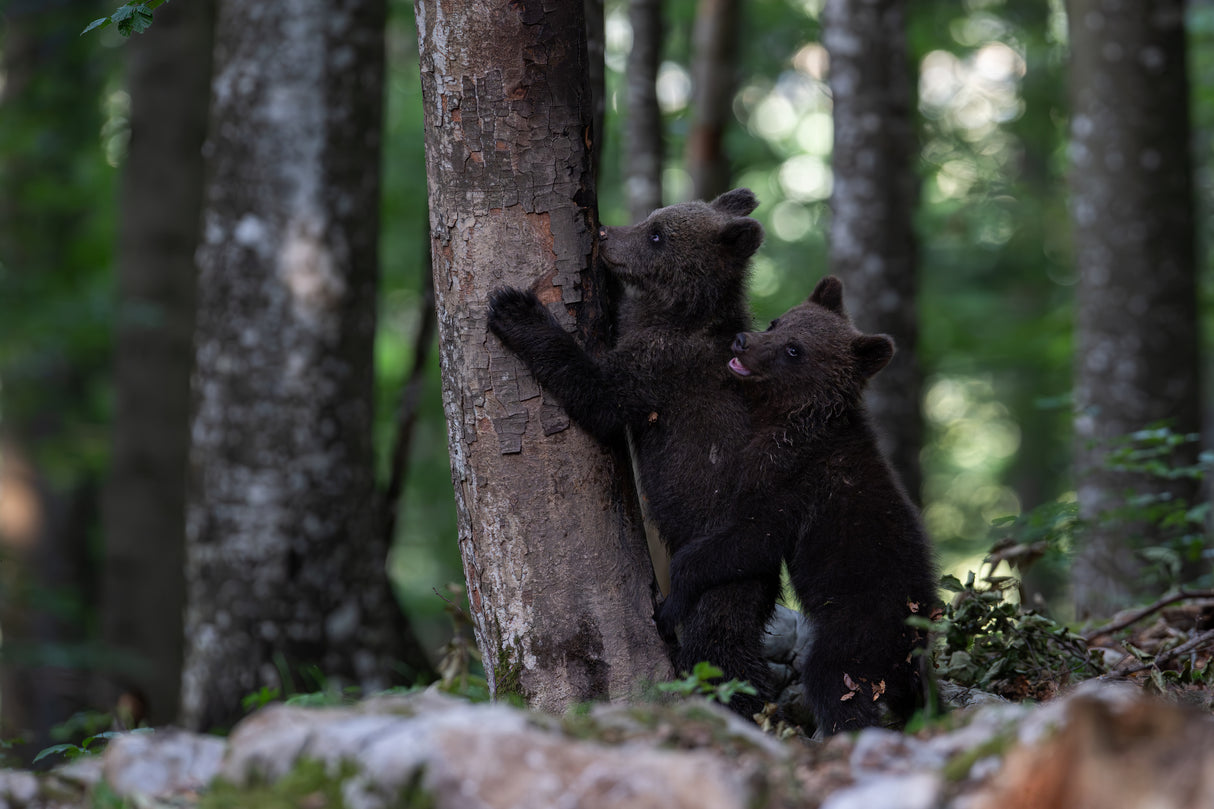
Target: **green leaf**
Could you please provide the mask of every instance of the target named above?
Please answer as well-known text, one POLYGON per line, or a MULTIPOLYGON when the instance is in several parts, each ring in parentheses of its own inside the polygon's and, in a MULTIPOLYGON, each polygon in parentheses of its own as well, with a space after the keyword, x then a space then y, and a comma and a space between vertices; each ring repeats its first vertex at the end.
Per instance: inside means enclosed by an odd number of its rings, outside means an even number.
POLYGON ((94 30, 106 27, 112 23, 112 19, 108 16, 106 17, 98 18, 92 22, 81 32, 80 37, 94 30))
POLYGON ((72 753, 78 754, 84 752, 84 749, 70 743, 68 744, 59 744, 48 747, 39 752, 34 758, 32 763, 36 763, 42 759, 54 754, 62 753, 70 757, 72 753))
POLYGON ((133 33, 143 33, 152 24, 153 18, 151 9, 143 3, 136 5, 129 5, 119 8, 112 16, 113 21, 118 25, 119 32, 124 36, 129 36, 133 33))

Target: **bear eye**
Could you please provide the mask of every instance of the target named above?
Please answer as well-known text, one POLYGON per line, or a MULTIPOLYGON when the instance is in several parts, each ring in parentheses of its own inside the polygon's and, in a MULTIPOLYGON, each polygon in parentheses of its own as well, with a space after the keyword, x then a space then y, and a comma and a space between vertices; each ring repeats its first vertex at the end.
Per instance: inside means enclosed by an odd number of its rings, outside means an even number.
POLYGON ((795 359, 800 356, 801 352, 800 348, 797 346, 792 344, 788 344, 785 348, 786 354, 791 358, 795 359))
POLYGON ((657 244, 662 241, 662 237, 660 231, 656 230, 651 232, 649 238, 652 243, 657 244))

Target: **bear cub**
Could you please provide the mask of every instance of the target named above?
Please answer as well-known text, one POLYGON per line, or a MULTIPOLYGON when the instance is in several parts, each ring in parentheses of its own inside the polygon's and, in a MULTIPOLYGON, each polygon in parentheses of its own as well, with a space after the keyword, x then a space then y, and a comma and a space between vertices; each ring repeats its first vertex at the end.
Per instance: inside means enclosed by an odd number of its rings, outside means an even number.
POLYGON ((895 349, 890 337, 858 333, 843 309, 841 282, 830 276, 819 283, 807 301, 778 318, 766 332, 737 334, 727 366, 744 386, 751 414, 750 439, 735 468, 740 480, 728 522, 682 546, 672 557, 672 593, 659 610, 659 624, 667 632, 681 621, 705 590, 738 578, 751 578, 788 564, 792 586, 816 633, 803 674, 806 696, 823 735, 879 724, 882 702, 903 722, 914 710, 922 694, 921 669, 927 662, 915 652, 926 647, 925 634, 906 625, 909 615, 931 616, 937 605, 936 578, 930 547, 918 514, 880 450, 861 400, 866 381, 889 363, 895 349))
MULTIPOLYGON (((748 418, 740 381, 727 367, 734 334, 751 327, 745 288, 751 259, 763 240, 762 226, 748 216, 759 203, 751 191, 737 188, 709 203, 689 202, 658 209, 636 226, 602 228, 599 254, 607 270, 625 290, 615 307, 617 338, 613 348, 592 357, 564 330, 532 292, 514 289, 496 290, 489 299, 488 326, 526 364, 541 386, 561 403, 573 421, 606 445, 622 446, 626 433, 631 439, 639 483, 658 533, 671 554, 707 530, 729 502, 734 478, 734 458, 743 446, 748 418)), ((760 711, 773 694, 770 671, 762 655, 762 639, 779 591, 779 570, 764 569, 704 591, 695 609, 685 612, 678 641, 670 651, 676 671, 688 671, 705 659, 724 670, 724 677, 748 680, 759 692, 758 696, 736 695, 729 706, 746 717, 760 711)))

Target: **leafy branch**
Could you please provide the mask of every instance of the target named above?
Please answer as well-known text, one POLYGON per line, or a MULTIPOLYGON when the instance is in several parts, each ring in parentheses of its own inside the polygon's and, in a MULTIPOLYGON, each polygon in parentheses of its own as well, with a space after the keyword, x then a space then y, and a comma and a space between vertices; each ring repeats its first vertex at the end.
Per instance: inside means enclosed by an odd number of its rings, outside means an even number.
POLYGON ((81 33, 82 36, 92 31, 103 29, 113 24, 118 26, 119 33, 125 37, 129 37, 132 33, 141 33, 148 29, 152 23, 154 10, 164 4, 168 0, 131 0, 121 6, 112 14, 92 21, 81 33))

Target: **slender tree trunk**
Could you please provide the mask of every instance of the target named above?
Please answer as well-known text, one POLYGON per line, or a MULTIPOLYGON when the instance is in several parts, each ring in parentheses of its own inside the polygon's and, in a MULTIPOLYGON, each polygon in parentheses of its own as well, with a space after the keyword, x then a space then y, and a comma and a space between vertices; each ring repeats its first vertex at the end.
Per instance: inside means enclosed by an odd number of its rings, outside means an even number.
MULTIPOLYGON (((1081 517, 1092 520, 1126 503, 1128 493, 1169 493, 1192 502, 1198 493, 1193 480, 1169 481, 1111 471, 1104 465, 1110 442, 1158 421, 1168 420, 1177 432, 1194 432, 1200 429, 1200 377, 1190 124, 1183 0, 1125 3, 1102 0, 1072 0, 1068 4, 1071 42, 1072 142, 1072 211, 1080 279, 1077 289, 1075 385, 1075 472, 1081 517)), ((1071 569, 1076 607, 1081 616, 1107 614, 1160 585, 1147 580, 1135 549, 1152 540, 1152 527, 1140 524, 1096 525, 1088 533, 1071 569)))
POLYGON ((881 437, 882 447, 914 500, 919 500, 921 479, 919 460, 923 431, 920 402, 922 382, 917 355, 917 246, 912 219, 917 199, 912 83, 906 44, 906 0, 827 0, 823 14, 823 42, 830 55, 830 84, 834 100, 833 192, 830 237, 830 270, 844 280, 850 308, 861 331, 886 333, 894 338, 897 350, 894 360, 870 385, 865 399, 881 437))
POLYGON ((724 147, 725 130, 733 116, 732 107, 736 81, 741 4, 739 0, 698 0, 692 47, 692 75, 693 91, 692 122, 686 145, 686 163, 692 182, 692 199, 711 200, 730 188, 732 168, 724 147))
POLYGON ((189 425, 189 377, 193 359, 194 296, 197 279, 194 262, 202 200, 202 145, 207 127, 214 4, 212 0, 167 4, 156 12, 154 30, 125 43, 131 136, 124 172, 118 270, 118 316, 114 367, 115 401, 110 475, 105 495, 102 633, 106 644, 130 664, 128 673, 117 675, 105 703, 111 705, 119 692, 141 692, 149 725, 166 724, 177 720, 183 647, 185 499, 189 425))
POLYGON ((638 519, 615 458, 570 424, 562 409, 546 399, 519 361, 486 332, 485 310, 488 291, 503 284, 530 287, 590 344, 601 344, 606 321, 601 274, 591 270, 596 220, 588 138, 591 117, 582 3, 541 4, 538 0, 442 3, 420 0, 415 5, 421 57, 431 228, 444 392, 463 561, 476 634, 493 694, 519 693, 538 708, 559 710, 577 700, 628 695, 643 680, 668 675, 669 664, 652 622, 652 576, 638 519))
POLYGON ((662 120, 656 92, 657 77, 661 59, 661 44, 663 40, 662 0, 630 0, 629 18, 633 34, 632 47, 628 57, 626 83, 627 92, 625 146, 625 186, 631 223, 641 221, 652 211, 662 206, 662 174, 663 152, 662 120))
POLYGON ((584 8, 587 36, 589 90, 592 104, 591 172, 593 177, 599 177, 604 135, 605 131, 606 73, 605 59, 606 37, 605 7, 604 0, 584 0, 584 8))
POLYGON ((199 252, 199 287, 187 550, 186 654, 182 700, 185 724, 199 729, 226 724, 239 717, 241 697, 263 685, 318 686, 297 677, 300 666, 315 665, 332 686, 384 687, 397 654, 394 626, 398 609, 386 578, 386 548, 375 509, 371 436, 383 61, 384 0, 350 0, 339 7, 317 0, 250 3, 221 0, 218 13, 203 239, 199 252))
POLYGON ((51 743, 50 728, 88 706, 91 677, 84 654, 89 648, 96 584, 90 541, 97 510, 98 448, 87 444, 100 413, 94 403, 103 397, 107 337, 89 318, 96 307, 89 295, 103 289, 98 279, 107 258, 108 205, 84 205, 90 194, 109 194, 108 169, 99 146, 105 83, 114 62, 77 34, 80 21, 98 17, 100 5, 92 0, 63 0, 55 4, 33 0, 10 0, 0 8, 0 296, 0 606, 0 739, 16 743, 9 755, 26 759, 51 743), (26 314, 32 302, 49 302, 62 319, 26 314))

